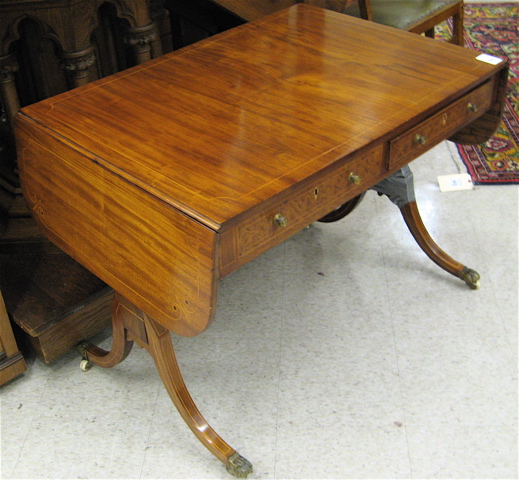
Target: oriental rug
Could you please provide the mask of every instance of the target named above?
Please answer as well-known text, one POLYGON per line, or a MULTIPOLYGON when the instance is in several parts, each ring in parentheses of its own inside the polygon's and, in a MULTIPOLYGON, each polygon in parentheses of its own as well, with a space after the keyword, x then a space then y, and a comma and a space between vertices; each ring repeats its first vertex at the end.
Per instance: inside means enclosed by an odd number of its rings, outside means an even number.
MULTIPOLYGON (((466 3, 464 8, 465 46, 474 50, 510 60, 510 70, 508 87, 502 122, 493 137, 484 144, 473 146, 458 145, 457 147, 463 162, 472 178, 473 184, 510 184, 519 183, 519 3, 504 3, 500 4, 484 3, 480 4, 472 3, 466 3)), ((444 24, 437 29, 440 36, 447 36, 450 25, 444 24)))

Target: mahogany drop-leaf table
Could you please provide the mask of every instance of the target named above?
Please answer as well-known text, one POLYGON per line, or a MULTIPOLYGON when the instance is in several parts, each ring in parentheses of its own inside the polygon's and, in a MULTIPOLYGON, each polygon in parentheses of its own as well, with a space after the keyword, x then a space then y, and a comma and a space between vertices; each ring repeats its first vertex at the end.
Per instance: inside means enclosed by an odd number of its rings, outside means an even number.
MULTIPOLYGON (((499 123, 509 67, 505 61, 456 46, 310 6, 300 4, 125 71, 26 107, 15 118, 21 178, 25 196, 38 224, 49 239, 116 290, 113 305, 113 348, 109 352, 87 344, 81 347, 86 361, 112 368, 127 356, 134 342, 148 350, 177 409, 199 440, 238 477, 251 473, 253 467, 212 429, 195 405, 183 381, 174 354, 170 333, 192 337, 204 331, 215 317, 218 280, 318 219, 338 219, 345 210, 339 208, 394 174, 424 152, 445 139, 463 143, 479 143, 488 139, 499 123)), ((413 200, 400 209, 421 247, 438 265, 474 286, 478 275, 440 250, 427 233, 413 200)))

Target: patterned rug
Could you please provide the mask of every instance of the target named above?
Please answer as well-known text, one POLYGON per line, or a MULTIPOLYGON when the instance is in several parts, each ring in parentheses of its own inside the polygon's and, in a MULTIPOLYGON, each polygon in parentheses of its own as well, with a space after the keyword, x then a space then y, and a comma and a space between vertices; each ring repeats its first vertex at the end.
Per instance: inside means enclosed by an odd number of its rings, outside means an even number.
MULTIPOLYGON (((519 183, 519 3, 485 4, 466 3, 464 11, 465 15, 465 46, 472 49, 499 57, 508 59, 510 64, 510 71, 506 102, 504 108, 503 119, 500 126, 492 138, 486 143, 475 146, 457 146, 462 159, 475 184, 506 184, 519 183)), ((439 26, 439 33, 447 36, 449 25, 439 26)))

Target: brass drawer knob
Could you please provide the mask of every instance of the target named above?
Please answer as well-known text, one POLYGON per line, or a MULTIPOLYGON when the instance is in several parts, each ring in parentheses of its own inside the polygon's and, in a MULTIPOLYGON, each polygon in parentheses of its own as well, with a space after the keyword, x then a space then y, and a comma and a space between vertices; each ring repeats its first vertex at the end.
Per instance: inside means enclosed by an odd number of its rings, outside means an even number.
POLYGON ((467 105, 467 110, 468 112, 472 112, 474 113, 478 111, 478 109, 477 105, 470 102, 467 105))
POLYGON ((361 177, 353 172, 351 172, 348 177, 349 182, 355 185, 360 185, 362 180, 361 177))
POLYGON ((273 221, 274 225, 285 228, 288 224, 288 219, 280 214, 279 213, 275 215, 273 221))
POLYGON ((414 142, 415 144, 424 145, 426 144, 427 139, 424 135, 420 134, 416 134, 414 138, 414 142))

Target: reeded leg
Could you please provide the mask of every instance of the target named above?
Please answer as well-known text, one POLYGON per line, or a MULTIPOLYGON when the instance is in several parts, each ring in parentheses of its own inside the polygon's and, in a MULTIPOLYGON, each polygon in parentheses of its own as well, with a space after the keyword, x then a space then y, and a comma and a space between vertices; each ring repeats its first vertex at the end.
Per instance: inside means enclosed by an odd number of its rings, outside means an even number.
POLYGON ((239 478, 246 478, 252 471, 252 464, 241 456, 216 433, 203 417, 192 399, 185 384, 176 359, 169 331, 116 292, 112 306, 114 330, 114 347, 110 353, 96 347, 91 346, 85 350, 85 356, 91 361, 101 366, 115 365, 117 360, 121 361, 129 352, 134 340, 141 348, 145 348, 152 357, 166 389, 178 411, 186 423, 203 445, 225 465, 228 472, 239 478))
POLYGON ((203 445, 221 461, 226 465, 227 471, 238 477, 245 478, 252 472, 252 465, 227 444, 210 426, 203 417, 192 399, 183 380, 176 358, 170 336, 170 332, 144 313, 143 318, 148 336, 148 350, 155 362, 157 369, 172 400, 184 420, 203 445))
POLYGON ((373 187, 371 188, 376 191, 381 195, 386 195, 393 203, 399 207, 405 221, 414 238, 422 249, 429 257, 434 262, 449 273, 462 279, 473 289, 478 289, 480 276, 477 272, 465 266, 453 259, 442 250, 434 241, 429 234, 422 220, 415 200, 413 179, 413 175, 408 165, 373 187))
POLYGON ((465 281, 470 288, 475 289, 479 288, 479 283, 480 275, 475 271, 456 261, 443 251, 432 239, 422 221, 417 205, 415 201, 411 201, 402 207, 400 210, 406 223, 414 238, 425 253, 438 265, 449 273, 460 278, 465 281))

